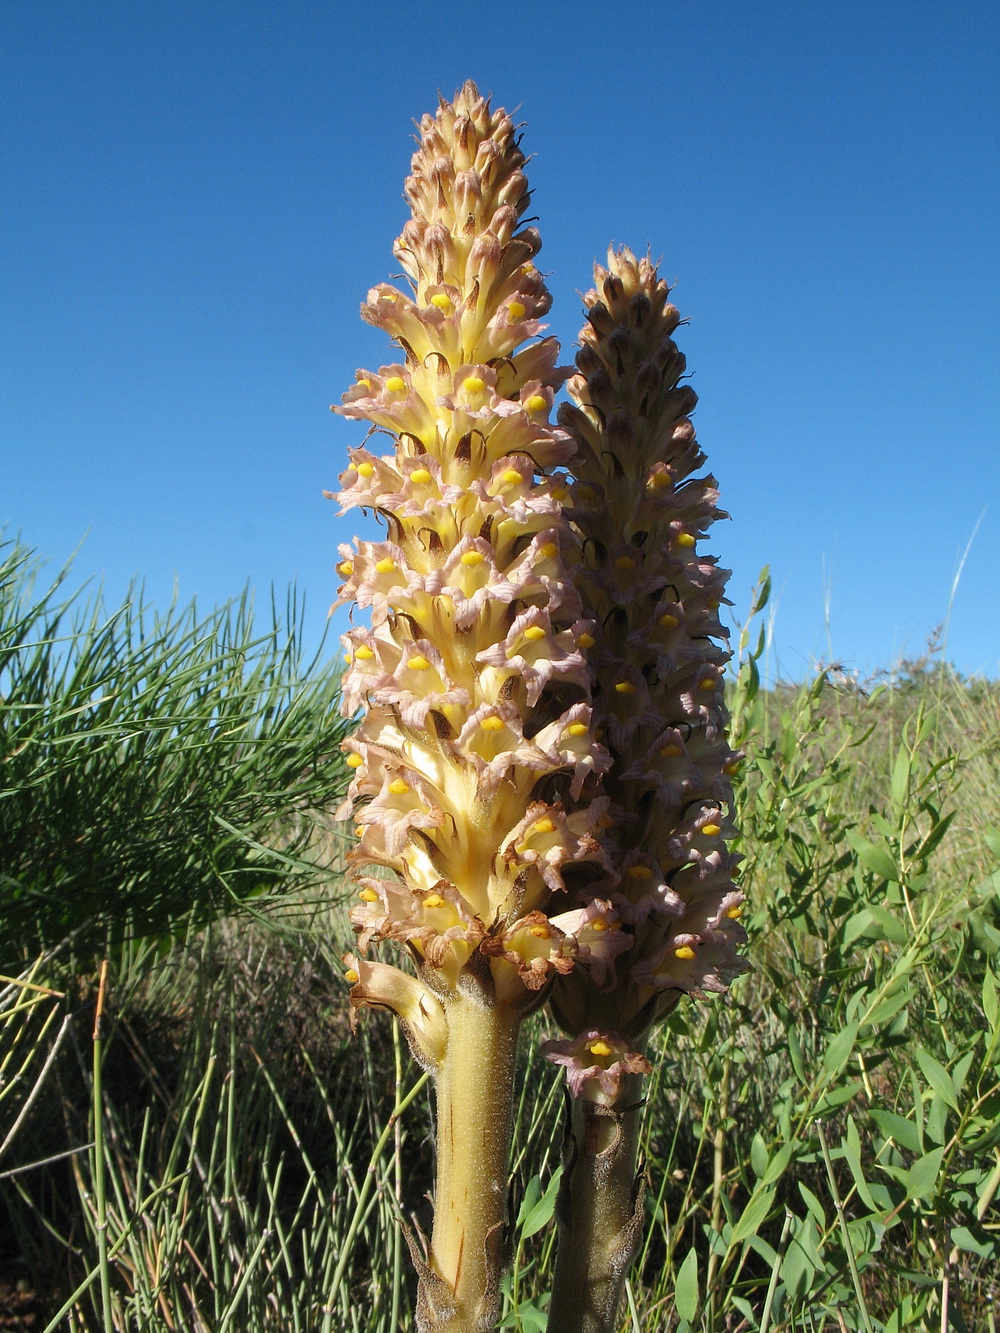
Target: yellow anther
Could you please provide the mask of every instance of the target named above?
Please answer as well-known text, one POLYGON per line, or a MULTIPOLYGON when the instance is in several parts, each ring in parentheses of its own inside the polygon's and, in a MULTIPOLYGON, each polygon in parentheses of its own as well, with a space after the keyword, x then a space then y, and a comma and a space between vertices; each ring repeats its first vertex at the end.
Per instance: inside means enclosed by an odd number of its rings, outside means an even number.
POLYGON ((369 888, 364 888, 358 895, 360 899, 366 902, 371 903, 379 901, 379 895, 373 890, 369 888))
POLYGON ((681 547, 686 548, 694 547, 696 543, 696 539, 692 534, 685 532, 681 532, 676 539, 676 544, 681 547))
POLYGON ((348 465, 347 472, 357 472, 357 465, 352 462, 348 465))
POLYGON ((411 480, 418 485, 426 484, 432 480, 432 475, 430 471, 425 468, 417 468, 411 474, 411 480))
POLYGON ((350 561, 343 561, 337 567, 337 572, 343 576, 348 577, 354 573, 354 564, 350 561))
POLYGON ((450 309, 452 304, 450 297, 445 293, 437 293, 430 298, 430 304, 442 311, 446 311, 450 309))
POLYGON ((668 629, 677 627, 680 623, 678 618, 669 613, 666 613, 659 618, 660 626, 668 629))
POLYGON ((682 747, 674 744, 668 744, 660 749, 660 756, 666 758, 675 757, 683 753, 682 747))
POLYGON ((589 728, 585 723, 579 723, 570 724, 567 728, 566 734, 575 737, 583 736, 588 734, 589 728))
POLYGON ((532 832, 543 834, 554 832, 556 827, 553 821, 549 817, 544 817, 536 821, 532 826, 532 832))
POLYGON ((733 775, 737 773, 740 765, 738 760, 734 759, 724 765, 724 772, 729 775, 733 775))
POLYGON ((357 386, 366 389, 371 389, 371 382, 367 378, 363 378, 357 381, 357 386))
POLYGON ((374 475, 375 469, 373 465, 369 463, 362 463, 357 468, 358 475, 364 478, 369 478, 374 475))
POLYGON ((576 641, 579 648, 586 650, 594 646, 596 640, 587 632, 582 632, 576 641))
POLYGON ((701 833, 707 837, 717 837, 721 832, 721 826, 714 823, 707 823, 701 827, 701 833))
POLYGON ((587 1044, 587 1048, 590 1053, 602 1058, 612 1054, 612 1047, 607 1044, 603 1039, 596 1039, 587 1044))
POLYGON ((345 652, 343 655, 344 662, 350 663, 353 659, 353 654, 349 652, 345 652))
POLYGON ((406 381, 400 376, 391 376, 385 382, 385 386, 388 391, 392 393, 400 393, 406 391, 406 381))
POLYGON ((376 562, 375 567, 376 571, 381 574, 385 574, 393 572, 396 568, 396 564, 393 558, 386 557, 376 562))
POLYGON ((705 677, 699 683, 699 689, 706 691, 714 690, 716 685, 716 681, 714 677, 705 677))
POLYGON ((629 876, 635 879, 649 879, 653 877, 653 872, 649 866, 642 864, 636 864, 629 868, 628 872, 629 876))
POLYGON ((668 473, 662 472, 656 472, 649 479, 649 486, 653 489, 657 490, 665 488, 671 484, 671 479, 668 473))
POLYGON ((389 783, 388 788, 389 792, 395 795, 403 795, 410 791, 410 785, 401 778, 396 778, 389 783))
POLYGON ((742 916, 743 908, 741 905, 736 905, 728 909, 726 913, 727 918, 737 920, 742 916))
POLYGON ((524 479, 523 474, 515 469, 509 467, 501 475, 501 479, 505 484, 512 485, 520 484, 524 479))
POLYGON ((615 560, 616 567, 620 569, 632 569, 636 567, 636 563, 631 557, 623 555, 619 557, 615 560))
POLYGON ((710 610, 717 610, 721 604, 719 600, 713 599, 707 602, 707 608, 710 610))
POLYGON ((472 375, 465 378, 463 385, 465 391, 471 394, 475 394, 482 393, 486 386, 485 382, 480 376, 472 375))
POLYGON ((542 626, 536 625, 528 626, 524 631, 524 637, 528 640, 534 642, 538 642, 546 637, 546 631, 542 626))
POLYGON ((557 487, 551 491, 551 497, 561 504, 569 498, 569 491, 562 487, 557 487))
POLYGON ((393 303, 397 300, 397 293, 390 291, 380 292, 380 299, 393 303))
POLYGON ((624 695, 630 695, 634 693, 636 688, 630 681, 618 681, 614 687, 615 691, 624 695))
POLYGON ((675 957, 684 960, 690 960, 696 957, 695 951, 690 945, 684 945, 674 950, 675 957))
POLYGON ((356 649, 354 654, 355 660, 366 661, 373 659, 375 655, 374 651, 369 647, 362 645, 356 649))
POLYGON ((551 939, 551 933, 545 925, 537 924, 529 928, 529 933, 533 936, 540 939, 551 939))
POLYGON ((608 921, 604 918, 599 916, 589 923, 590 930, 591 929, 598 932, 604 932, 610 928, 608 921))
POLYGON ((409 669, 416 670, 424 670, 430 668, 430 662, 423 654, 416 654, 406 661, 406 665, 409 669))
POLYGON ((485 731, 495 732, 504 729, 505 725, 503 719, 495 715, 490 715, 483 718, 480 722, 480 728, 485 731))
POLYGON ((345 979, 349 984, 353 985, 358 983, 360 979, 358 972, 355 969, 351 968, 345 971, 344 975, 345 979))
POLYGON ((546 559, 551 559, 558 555, 558 546, 554 543, 549 542, 541 545, 539 549, 539 554, 546 559))
POLYGON ((539 394, 532 394, 524 403, 524 408, 528 413, 535 414, 545 411, 548 407, 548 403, 546 398, 539 394))
POLYGON ((446 905, 446 899, 437 893, 431 893, 422 900, 423 907, 431 910, 440 908, 446 905))
POLYGON ((364 763, 363 757, 357 753, 348 753, 346 760, 346 765, 351 768, 354 769, 360 768, 364 763))
POLYGON ((483 554, 476 550, 471 550, 464 553, 460 558, 462 564, 468 567, 473 567, 478 565, 483 562, 484 558, 483 554))
POLYGON ((508 314, 510 319, 519 320, 523 318, 526 312, 526 307, 518 301, 512 301, 508 303, 508 314))

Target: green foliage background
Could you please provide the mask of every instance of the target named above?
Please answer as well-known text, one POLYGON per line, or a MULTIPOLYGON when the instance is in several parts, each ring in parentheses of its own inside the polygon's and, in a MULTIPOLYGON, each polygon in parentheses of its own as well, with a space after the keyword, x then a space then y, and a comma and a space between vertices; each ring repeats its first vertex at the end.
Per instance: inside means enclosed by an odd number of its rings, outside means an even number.
MULTIPOLYGON (((2 755, 0 1066, 0 1311, 13 1329, 393 1332, 409 1327, 412 1294, 401 1226, 427 1228, 432 1165, 429 1089, 387 1022, 371 1017, 350 1034, 338 958, 349 940, 338 834, 328 817, 343 786, 333 672, 300 661, 293 632, 273 628, 256 638, 246 602, 220 613, 79 610, 27 591, 27 554, 18 550, 5 565, 0 720, 2 755), (110 958, 104 1022, 94 1029, 98 963, 110 958)), ((764 643, 745 632, 731 700, 736 735, 747 754, 737 785, 753 968, 726 1003, 686 1004, 660 1035, 644 1139, 647 1233, 622 1314, 622 1331, 704 1333, 936 1329, 995 1330, 1000 1283, 1000 1020, 996 961, 1000 944, 1000 687, 961 679, 931 658, 867 686, 827 671, 802 685, 761 690, 756 670, 764 643)), ((526 1041, 512 1190, 512 1263, 503 1328, 544 1330, 563 1095, 558 1072, 537 1058, 537 1029, 526 1041)))

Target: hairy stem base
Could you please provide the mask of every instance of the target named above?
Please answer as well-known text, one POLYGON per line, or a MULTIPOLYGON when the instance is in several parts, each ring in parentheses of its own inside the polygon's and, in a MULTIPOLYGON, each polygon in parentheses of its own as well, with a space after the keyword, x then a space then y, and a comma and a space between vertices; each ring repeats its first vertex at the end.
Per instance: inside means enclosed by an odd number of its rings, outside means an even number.
POLYGON ((642 1232, 641 1188, 635 1170, 641 1120, 640 1077, 628 1075, 612 1108, 573 1097, 570 1124, 564 1151, 564 1173, 557 1202, 559 1237, 553 1292, 548 1319, 548 1333, 612 1333, 627 1271, 635 1255, 642 1232))
POLYGON ((437 1167, 434 1223, 428 1265, 422 1266, 417 1316, 419 1333, 445 1330, 449 1333, 491 1333, 498 1319, 500 1282, 505 1260, 506 1209, 515 1054, 520 1016, 480 994, 462 992, 448 1006, 448 1038, 446 1052, 437 1072, 437 1167))

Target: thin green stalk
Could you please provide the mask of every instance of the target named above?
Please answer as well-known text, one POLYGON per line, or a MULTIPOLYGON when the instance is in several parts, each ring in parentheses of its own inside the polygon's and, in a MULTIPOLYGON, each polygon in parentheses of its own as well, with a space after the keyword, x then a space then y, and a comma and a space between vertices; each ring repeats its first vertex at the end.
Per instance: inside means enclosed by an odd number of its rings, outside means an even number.
POLYGON ((768 1333, 774 1297, 777 1289, 782 1262, 787 1249, 790 1230, 793 1215, 790 1210, 786 1209, 785 1216, 776 1256, 776 1260, 771 1273, 762 1313, 759 1333, 768 1333))
POLYGON ((365 1206, 376 1181, 376 1167, 394 1131, 396 1121, 416 1098, 431 1076, 425 1072, 413 1085, 402 1099, 397 1102, 372 1151, 350 1224, 341 1246, 337 1265, 330 1283, 324 1316, 323 1333, 330 1333, 336 1296, 353 1253, 354 1243, 365 1215, 365 1206))
POLYGON ((110 1271, 107 1238, 107 1209, 106 1205, 104 1115, 102 1081, 104 1011, 108 966, 106 957, 101 965, 93 1035, 93 1094, 94 1179, 97 1217, 96 1222, 102 1309, 102 1320, 105 1333, 114 1333, 111 1304, 110 1271))
POLYGON ((837 1185, 831 1157, 821 1124, 817 1122, 816 1126, 835 1209, 837 1213, 844 1245, 847 1256, 860 1313, 866 1333, 873 1333, 871 1322, 861 1285, 859 1273, 845 1213, 837 1185))
MULTIPOLYGON (((402 1268, 402 1228, 397 1224, 393 1229, 393 1263, 390 1326, 392 1330, 398 1329, 403 1285, 402 1268)), ((402 1164, 402 1124, 397 1116, 394 1125, 394 1177, 395 1199, 397 1209, 401 1214, 403 1195, 402 1164)), ((395 1098, 398 1105, 402 1095, 403 1073, 402 1043, 398 1025, 394 1023, 392 1028, 393 1038, 395 1079, 395 1098)))

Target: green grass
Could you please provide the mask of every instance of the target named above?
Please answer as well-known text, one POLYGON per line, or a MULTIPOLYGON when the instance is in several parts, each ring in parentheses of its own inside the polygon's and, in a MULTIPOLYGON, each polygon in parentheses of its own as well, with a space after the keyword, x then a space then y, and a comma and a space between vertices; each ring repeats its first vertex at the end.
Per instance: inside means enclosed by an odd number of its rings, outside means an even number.
MULTIPOLYGON (((726 1003, 685 1004, 658 1037, 643 1146, 647 1230, 622 1317, 622 1333, 826 1333, 939 1329, 995 1333, 1000 1269, 1000 1032, 997 969, 1000 923, 1000 688, 925 663, 865 687, 822 674, 802 685, 760 690, 744 643, 744 668, 733 695, 734 727, 747 756, 737 786, 753 968, 726 1003)), ((275 923, 236 917, 114 943, 99 1044, 93 1042, 101 941, 88 935, 58 949, 23 949, 15 980, 0 985, 0 1279, 21 1280, 37 1293, 35 1330, 170 1330, 394 1333, 411 1327, 412 1283, 401 1223, 415 1236, 429 1225, 432 1152, 429 1088, 385 1018, 370 1016, 351 1034, 339 959, 349 940, 335 831, 310 826, 299 802, 293 863, 302 878, 269 888, 262 912, 275 923)), ((504 1328, 542 1331, 553 1253, 552 1216, 563 1097, 558 1071, 537 1058, 538 1019, 525 1042, 512 1196, 512 1255, 504 1328)), ((253 755, 265 783, 269 743, 253 755)))

